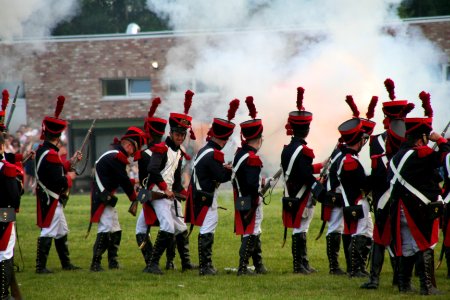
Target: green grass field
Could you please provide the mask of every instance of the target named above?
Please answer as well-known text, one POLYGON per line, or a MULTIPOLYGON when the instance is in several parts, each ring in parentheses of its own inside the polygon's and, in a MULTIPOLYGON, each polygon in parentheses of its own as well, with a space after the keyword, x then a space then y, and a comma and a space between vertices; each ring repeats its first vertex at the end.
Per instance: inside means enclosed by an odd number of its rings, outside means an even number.
MULTIPOLYGON (((400 295, 396 287, 391 286, 392 272, 388 258, 386 257, 379 290, 365 291, 358 287, 367 279, 351 279, 345 276, 332 276, 328 274, 328 262, 326 255, 324 234, 320 240, 315 240, 321 224, 319 206, 308 235, 309 263, 320 271, 309 276, 292 274, 291 241, 289 237, 285 247, 281 248, 283 233, 281 218, 280 191, 274 193, 270 205, 264 207, 264 215, 262 241, 264 262, 270 273, 266 275, 237 277, 235 273, 227 273, 224 268, 237 267, 240 238, 233 233, 233 209, 231 191, 220 191, 219 204, 229 210, 219 210, 219 223, 215 236, 215 243, 213 249, 213 262, 220 274, 216 276, 200 277, 197 270, 182 273, 178 253, 175 262, 178 269, 174 271, 165 271, 164 275, 160 276, 143 273, 144 262, 135 240, 135 224, 136 218, 127 213, 129 203, 124 195, 120 195, 117 207, 122 228, 123 234, 119 255, 120 270, 93 273, 89 271, 93 245, 96 235, 96 225, 93 226, 90 236, 85 239, 89 219, 90 201, 89 196, 72 195, 65 210, 65 214, 69 225, 69 246, 72 262, 83 269, 78 271, 62 271, 54 246, 51 248, 47 266, 56 273, 48 275, 37 275, 35 271, 36 245, 40 229, 36 226, 35 206, 35 198, 31 196, 22 197, 21 209, 17 219, 20 243, 25 267, 17 276, 24 299, 168 299, 176 298, 191 299, 292 299, 296 298, 321 299, 361 299, 419 298, 418 294, 400 295)), ((446 279, 446 268, 445 263, 437 272, 438 288, 447 293, 433 299, 450 299, 450 280, 446 279)), ((198 263, 197 240, 198 228, 195 229, 191 237, 191 256, 194 263, 198 263)), ((16 262, 22 267, 19 251, 16 244, 16 262)), ((151 228, 152 242, 156 236, 157 228, 151 228)), ((418 279, 413 277, 413 286, 419 287, 418 279)), ((344 267, 343 253, 341 250, 340 261, 344 267)), ((108 266, 104 253, 103 267, 108 266)), ((165 255, 160 261, 165 264, 165 255)))

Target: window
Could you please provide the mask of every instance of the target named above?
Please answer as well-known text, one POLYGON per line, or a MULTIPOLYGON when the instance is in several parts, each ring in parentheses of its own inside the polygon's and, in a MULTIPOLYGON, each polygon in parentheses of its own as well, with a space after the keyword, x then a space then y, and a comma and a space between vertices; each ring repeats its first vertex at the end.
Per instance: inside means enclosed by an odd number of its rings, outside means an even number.
POLYGON ((168 83, 169 87, 168 89, 172 93, 183 93, 189 89, 193 91, 197 94, 203 94, 210 93, 216 94, 220 91, 219 87, 215 85, 211 85, 196 79, 182 78, 171 78, 168 83))
POLYGON ((151 83, 150 79, 146 78, 127 78, 123 79, 102 79, 102 95, 104 99, 111 100, 117 99, 142 98, 147 98, 151 96, 151 83))
POLYGON ((443 75, 444 80, 449 82, 450 80, 450 64, 446 64, 444 65, 443 66, 443 74, 444 76, 443 75))

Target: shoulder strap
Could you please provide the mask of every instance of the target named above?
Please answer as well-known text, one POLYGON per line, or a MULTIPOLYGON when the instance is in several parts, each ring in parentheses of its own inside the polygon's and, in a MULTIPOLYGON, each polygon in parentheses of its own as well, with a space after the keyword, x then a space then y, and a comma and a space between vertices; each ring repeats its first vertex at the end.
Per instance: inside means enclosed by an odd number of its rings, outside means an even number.
POLYGON ((208 148, 199 155, 201 156, 196 157, 194 161, 193 167, 193 175, 196 187, 197 190, 201 190, 197 176, 196 177, 195 167, 198 163, 206 154, 211 152, 215 150, 212 148, 208 148))
POLYGON ((97 163, 105 156, 112 153, 117 153, 120 151, 116 150, 111 150, 104 153, 104 154, 99 157, 99 158, 95 163, 94 169, 95 173, 95 180, 98 187, 101 193, 102 192, 105 190, 105 189, 102 183, 101 182, 96 169, 97 163))
POLYGON ((239 196, 241 196, 241 194, 239 184, 237 180, 236 181, 236 176, 235 176, 241 165, 245 159, 249 157, 249 153, 247 152, 240 158, 236 165, 233 169, 232 177, 232 181, 236 182, 236 184, 238 191, 239 196))
MULTIPOLYGON (((382 135, 380 134, 377 139, 383 151, 382 154, 384 154, 386 153, 385 142, 382 135)), ((381 158, 387 170, 388 162, 388 157, 387 159, 386 155, 382 155, 381 158)))
MULTIPOLYGON (((300 145, 294 152, 290 159, 288 166, 288 167, 284 176, 284 196, 286 197, 290 196, 288 195, 287 186, 287 182, 289 178, 290 174, 292 170, 293 165, 296 159, 303 148, 303 145, 300 145)), ((296 198, 301 198, 301 197, 306 189, 306 187, 304 184, 296 196, 296 198)))
MULTIPOLYGON (((331 167, 337 159, 338 159, 342 156, 342 152, 340 151, 331 159, 330 164, 330 168, 328 170, 328 174, 331 167)), ((327 191, 330 191, 331 189, 331 184, 329 179, 329 175, 328 177, 327 184, 327 191)))
MULTIPOLYGON (((38 173, 39 167, 40 167, 43 160, 50 150, 45 150, 39 159, 35 167, 35 175, 36 181, 38 184, 47 195, 50 196, 55 199, 59 199, 59 194, 56 193, 50 190, 39 180, 38 173)), ((50 197, 46 197, 48 198, 47 204, 49 204, 50 200, 50 197)))

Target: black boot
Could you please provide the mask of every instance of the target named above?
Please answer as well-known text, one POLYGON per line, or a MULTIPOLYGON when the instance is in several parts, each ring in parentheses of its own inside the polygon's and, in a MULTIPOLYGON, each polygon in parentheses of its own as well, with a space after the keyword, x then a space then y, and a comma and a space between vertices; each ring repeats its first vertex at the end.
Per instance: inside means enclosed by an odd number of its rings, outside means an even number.
POLYGON ((150 239, 148 234, 146 233, 138 233, 140 234, 136 234, 136 240, 138 245, 141 250, 142 254, 143 255, 146 267, 145 266, 144 272, 148 265, 149 265, 151 257, 153 247, 150 239))
POLYGON ((52 238, 50 237, 39 237, 38 240, 37 250, 36 267, 36 273, 40 274, 44 274, 53 273, 52 271, 46 268, 47 259, 48 257, 52 242, 52 238))
POLYGON ((187 230, 175 236, 177 248, 180 256, 182 267, 182 272, 186 271, 187 270, 197 269, 199 267, 193 264, 192 264, 190 259, 189 244, 188 232, 187 230))
POLYGON ((346 234, 342 234, 342 238, 344 254, 345 255, 346 267, 346 273, 349 274, 351 273, 351 265, 352 267, 351 260, 350 250, 351 242, 352 238, 351 235, 346 234))
POLYGON ((450 247, 445 247, 445 256, 447 267, 447 279, 450 279, 450 247))
POLYGON ((117 232, 112 232, 110 235, 110 239, 108 247, 108 263, 109 269, 119 269, 118 256, 118 252, 121 240, 121 235, 122 231, 115 231, 117 232))
POLYGON ((241 246, 239 252, 240 258, 239 262, 239 266, 237 274, 238 276, 245 275, 254 275, 255 273, 248 269, 248 265, 249 259, 251 256, 253 252, 255 247, 256 237, 255 235, 248 235, 250 236, 242 237, 241 242, 241 246))
POLYGON ((370 275, 369 280, 369 281, 361 285, 360 287, 366 289, 377 289, 379 285, 379 279, 383 264, 384 260, 385 248, 384 246, 380 244, 374 243, 372 250, 370 275))
POLYGON ((435 287, 434 268, 434 249, 428 249, 418 253, 418 258, 416 266, 419 277, 420 285, 420 295, 438 295, 443 293, 435 287))
POLYGON ((176 268, 174 264, 174 259, 176 255, 176 246, 175 235, 174 237, 170 242, 166 250, 166 265, 165 269, 168 270, 175 270, 176 268))
POLYGON ((255 236, 255 245, 254 250, 252 254, 252 258, 255 269, 256 274, 266 274, 267 270, 263 263, 262 254, 262 250, 261 243, 260 234, 255 236))
POLYGON ((103 269, 101 266, 102 254, 107 250, 109 243, 110 237, 110 233, 108 232, 100 232, 102 233, 97 233, 96 241, 95 241, 93 249, 93 255, 92 262, 90 268, 91 271, 96 272, 103 271, 103 269))
POLYGON ((0 299, 12 299, 9 295, 9 288, 11 283, 13 272, 13 260, 11 257, 11 259, 0 261, 0 279, 1 277, 0 286, 0 299))
POLYGON ((389 255, 392 269, 393 271, 392 285, 398 285, 399 266, 399 259, 398 257, 389 255))
POLYGON ((211 258, 212 256, 212 248, 214 241, 214 233, 208 233, 206 234, 198 234, 198 241, 199 261, 200 265, 199 266, 199 275, 217 275, 217 270, 213 267, 211 258))
POLYGON ((69 253, 67 235, 64 236, 58 239, 55 239, 55 245, 63 270, 76 270, 81 269, 81 268, 72 264, 69 257, 69 253))
POLYGON ((293 265, 293 271, 294 273, 303 274, 307 274, 311 273, 307 270, 302 262, 303 257, 302 256, 302 248, 301 250, 302 244, 301 237, 301 233, 297 233, 292 235, 292 245, 293 265))
POLYGON ((366 266, 368 262, 368 258, 372 248, 373 241, 372 239, 368 237, 364 237, 365 241, 365 245, 361 245, 361 255, 363 260, 361 264, 361 272, 365 274, 368 276, 370 275, 368 271, 367 273, 366 266))
POLYGON ((314 268, 310 266, 308 257, 307 252, 307 237, 306 232, 301 232, 303 233, 300 233, 300 252, 302 260, 301 260, 304 267, 309 273, 314 273, 318 271, 314 268))
POLYGON ((350 277, 366 277, 369 275, 363 271, 365 271, 364 253, 366 246, 366 237, 360 235, 352 236, 350 248, 351 250, 351 271, 349 274, 350 277))
POLYGON ((345 275, 346 273, 340 268, 338 260, 339 253, 341 240, 341 234, 336 232, 332 232, 327 235, 326 238, 327 245, 326 246, 327 254, 329 262, 329 269, 330 269, 329 273, 333 275, 345 275))
POLYGON ((398 257, 398 284, 399 292, 405 293, 414 291, 411 285, 411 281, 412 273, 416 260, 417 255, 413 255, 413 256, 406 257, 404 256, 398 257))
POLYGON ((144 271, 147 273, 157 274, 158 275, 162 275, 163 273, 160 268, 159 265, 159 261, 162 255, 166 249, 173 239, 174 238, 174 234, 167 232, 163 231, 159 231, 153 248, 152 254, 149 265, 147 267, 144 271))

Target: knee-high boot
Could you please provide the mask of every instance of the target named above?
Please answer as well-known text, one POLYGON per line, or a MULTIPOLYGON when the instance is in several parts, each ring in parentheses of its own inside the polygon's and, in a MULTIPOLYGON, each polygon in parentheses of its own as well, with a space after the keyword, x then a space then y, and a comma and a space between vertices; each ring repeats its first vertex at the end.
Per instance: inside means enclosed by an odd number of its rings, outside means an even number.
POLYGON ((266 274, 267 270, 263 263, 262 252, 262 248, 261 243, 260 234, 255 236, 255 245, 254 250, 252 254, 253 263, 255 268, 255 272, 258 274, 266 274))
POLYGON ((118 252, 120 245, 122 233, 122 231, 115 231, 117 232, 112 232, 110 235, 110 239, 108 249, 108 263, 109 269, 119 269, 118 256, 118 252))
POLYGON ((141 250, 142 255, 143 255, 146 267, 149 263, 151 258, 152 250, 153 246, 148 234, 146 233, 139 233, 137 234, 136 235, 136 241, 141 250))
POLYGON ((237 274, 238 276, 245 275, 251 275, 255 274, 255 273, 248 269, 248 265, 249 259, 252 254, 254 250, 256 237, 255 235, 248 235, 250 236, 242 237, 241 242, 241 246, 239 252, 240 257, 239 262, 239 266, 237 274))
POLYGON ((81 269, 80 267, 76 266, 71 263, 69 255, 68 242, 67 235, 64 236, 58 239, 55 239, 55 246, 62 266, 63 270, 76 270, 81 269))
POLYGON ((176 245, 175 236, 170 242, 166 250, 166 264, 165 269, 168 270, 175 270, 176 268, 174 264, 174 259, 176 255, 176 245))
POLYGON ((301 251, 302 263, 305 269, 310 273, 313 273, 318 271, 314 268, 310 266, 308 257, 307 244, 307 236, 306 232, 302 232, 301 234, 300 232, 300 247, 301 251))
POLYGON ((159 231, 156 240, 154 244, 151 258, 149 264, 146 269, 144 269, 145 272, 160 275, 164 274, 163 273, 159 266, 159 260, 171 241, 173 240, 175 234, 164 231, 159 231))
POLYGON ((351 269, 352 265, 351 262, 350 247, 352 238, 351 235, 346 234, 342 234, 342 240, 344 253, 345 257, 346 265, 346 273, 349 274, 350 274, 352 270, 351 269))
POLYGON ((447 267, 447 279, 450 279, 450 247, 445 247, 445 256, 447 267))
POLYGON ((384 246, 380 244, 374 243, 373 245, 371 259, 371 264, 369 281, 361 285, 361 288, 368 289, 377 289, 379 285, 379 279, 383 264, 384 260, 385 248, 384 246))
POLYGON ((177 247, 180 257, 182 265, 182 272, 189 270, 198 268, 199 267, 191 263, 190 256, 189 243, 188 232, 187 230, 175 236, 176 238, 176 243, 177 247))
POLYGON ((409 292, 413 291, 413 289, 411 285, 411 279, 414 266, 418 255, 417 254, 412 256, 406 257, 404 256, 398 257, 398 284, 399 292, 409 292))
POLYGON ((304 274, 308 274, 310 273, 305 267, 302 260, 303 259, 302 254, 303 252, 301 248, 302 247, 301 234, 302 233, 297 233, 292 235, 292 245, 293 265, 293 272, 295 273, 304 274))
POLYGON ((199 275, 217 275, 217 270, 213 267, 212 260, 212 248, 214 241, 214 233, 208 233, 204 234, 198 234, 198 243, 199 261, 200 265, 199 266, 199 275))
POLYGON ((13 260, 12 258, 10 259, 1 261, 0 264, 0 279, 1 277, 0 286, 0 299, 11 299, 9 296, 9 288, 11 283, 13 272, 13 260))
POLYGON ((97 233, 96 241, 95 241, 93 249, 93 256, 90 268, 91 271, 96 272, 103 271, 103 269, 101 266, 102 255, 107 249, 109 244, 110 234, 109 232, 100 232, 102 233, 97 233))
POLYGON ((52 238, 50 237, 39 237, 38 240, 37 248, 36 269, 36 273, 40 274, 44 274, 53 273, 52 271, 46 268, 46 265, 48 257, 52 242, 52 238))
POLYGON ((399 259, 398 257, 389 255, 392 269, 393 271, 392 285, 398 285, 399 267, 399 259))
POLYGON ((365 236, 360 235, 352 236, 350 248, 351 252, 351 271, 349 274, 350 277, 367 277, 368 274, 364 273, 365 270, 364 265, 365 264, 364 257, 364 253, 367 242, 365 236))
POLYGON ((341 239, 341 234, 336 232, 332 232, 327 235, 326 238, 327 245, 326 246, 327 254, 329 262, 329 269, 330 269, 329 273, 333 275, 345 275, 346 273, 340 268, 338 259, 339 255, 341 239))
POLYGON ((434 268, 434 249, 428 249, 418 253, 418 258, 416 266, 419 277, 420 285, 420 295, 435 295, 443 293, 435 287, 434 268))

